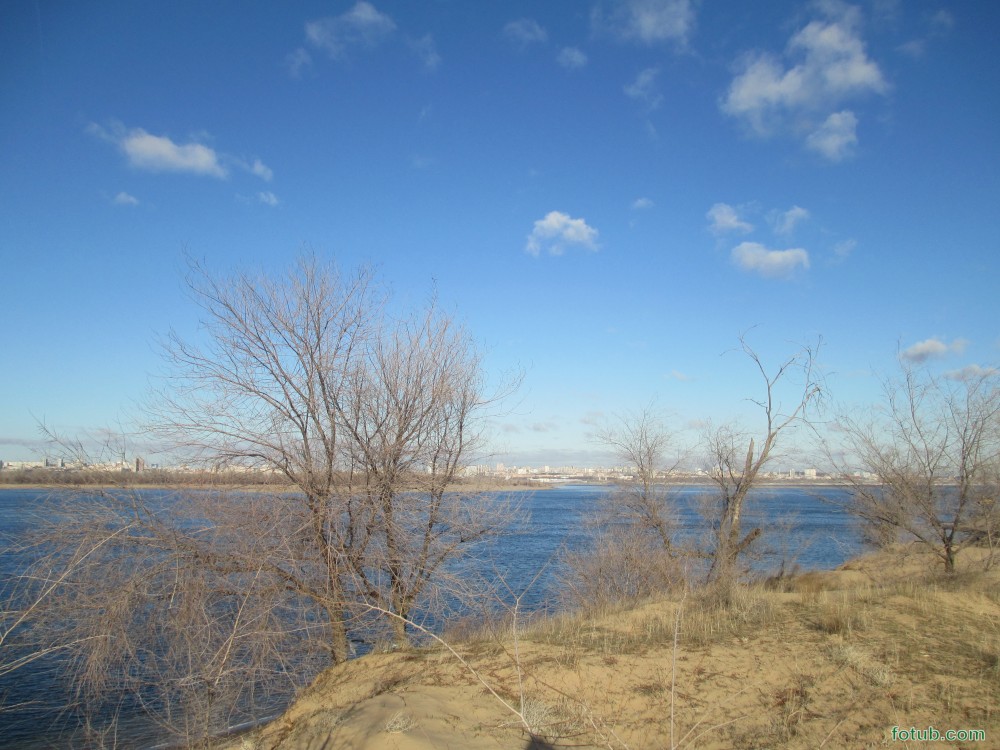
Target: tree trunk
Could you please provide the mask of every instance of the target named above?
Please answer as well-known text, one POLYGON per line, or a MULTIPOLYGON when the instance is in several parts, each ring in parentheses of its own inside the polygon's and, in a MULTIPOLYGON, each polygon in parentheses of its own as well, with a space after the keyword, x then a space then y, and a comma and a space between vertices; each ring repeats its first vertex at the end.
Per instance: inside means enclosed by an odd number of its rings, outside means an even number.
POLYGON ((345 617, 341 607, 336 605, 326 607, 330 623, 330 651, 333 664, 340 664, 346 662, 350 655, 350 648, 345 617))
POLYGON ((406 632, 406 624, 405 619, 408 615, 408 611, 397 611, 398 617, 391 617, 393 634, 393 642, 396 647, 401 648, 409 645, 409 638, 406 632))

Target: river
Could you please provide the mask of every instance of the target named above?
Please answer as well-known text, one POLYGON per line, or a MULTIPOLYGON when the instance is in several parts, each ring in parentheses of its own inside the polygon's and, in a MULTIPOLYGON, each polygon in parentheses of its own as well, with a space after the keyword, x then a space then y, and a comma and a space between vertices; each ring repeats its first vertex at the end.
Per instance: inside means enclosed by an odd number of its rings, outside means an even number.
MULTIPOLYGON (((610 489, 604 486, 564 485, 545 490, 518 494, 523 512, 507 534, 482 548, 468 570, 484 579, 502 577, 512 592, 527 591, 521 603, 527 610, 539 610, 556 601, 560 549, 580 550, 587 540, 586 518, 610 489), (543 573, 528 587, 540 569, 543 573)), ((765 487, 753 491, 744 527, 757 523, 765 530, 760 546, 765 554, 754 564, 760 574, 793 564, 805 569, 833 569, 862 550, 852 519, 828 500, 842 498, 844 490, 827 488, 765 487)), ((71 729, 61 709, 70 701, 59 656, 46 657, 0 677, 0 733, 4 747, 28 750, 71 745, 71 729)), ((35 489, 0 489, 0 534, 8 544, 17 540, 33 527, 43 492, 35 489)), ((120 748, 151 748, 166 741, 160 729, 148 720, 136 706, 123 706, 115 745, 120 748)), ((702 526, 698 500, 710 489, 702 485, 675 489, 671 502, 679 540, 692 539, 702 526)), ((0 559, 0 577, 5 583, 24 561, 5 544, 6 551, 0 559)), ((17 653, 0 645, 0 671, 17 653)), ((268 714, 281 709, 279 705, 268 708, 268 714)), ((147 490, 151 493, 166 493, 161 490, 147 490)))

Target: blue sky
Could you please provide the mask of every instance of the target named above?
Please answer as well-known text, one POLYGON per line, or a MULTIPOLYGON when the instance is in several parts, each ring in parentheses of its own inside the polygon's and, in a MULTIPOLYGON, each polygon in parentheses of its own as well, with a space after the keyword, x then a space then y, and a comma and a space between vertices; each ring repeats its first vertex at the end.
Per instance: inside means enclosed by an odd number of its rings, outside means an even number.
POLYGON ((994 45, 1000 6, 993 2, 702 2, 675 0, 552 2, 86 3, 11 0, 0 11, 0 165, 3 352, 0 367, 0 459, 38 456, 38 419, 70 434, 104 425, 130 427, 133 411, 161 366, 155 339, 170 330, 197 335, 197 312, 183 288, 184 253, 203 259, 213 270, 285 268, 305 248, 348 267, 373 262, 402 304, 421 304, 433 290, 484 346, 490 372, 523 367, 524 387, 495 427, 498 459, 511 463, 586 463, 603 457, 588 438, 594 422, 654 401, 678 428, 739 417, 752 428, 759 376, 736 348, 740 333, 774 366, 803 342, 825 339, 820 359, 834 401, 863 404, 879 397, 879 377, 898 368, 897 355, 947 374, 1000 362, 997 283, 1000 224, 1000 58, 994 45))

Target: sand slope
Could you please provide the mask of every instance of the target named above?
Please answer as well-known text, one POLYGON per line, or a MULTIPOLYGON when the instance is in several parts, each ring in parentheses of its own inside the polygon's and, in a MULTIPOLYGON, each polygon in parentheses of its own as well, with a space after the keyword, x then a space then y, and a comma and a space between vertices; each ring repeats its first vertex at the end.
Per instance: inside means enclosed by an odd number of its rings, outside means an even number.
POLYGON ((326 671, 274 724, 230 742, 227 747, 265 750, 299 748, 606 748, 739 748, 1000 747, 1000 589, 996 573, 965 572, 950 580, 935 574, 931 558, 912 553, 855 560, 840 571, 802 576, 774 590, 742 587, 723 595, 693 594, 580 616, 556 618, 524 628, 515 642, 510 627, 454 644, 469 667, 441 648, 372 655, 326 671), (892 726, 926 728, 984 730, 986 742, 893 743, 892 726), (484 680, 519 712, 523 702, 525 722, 488 692, 484 680))

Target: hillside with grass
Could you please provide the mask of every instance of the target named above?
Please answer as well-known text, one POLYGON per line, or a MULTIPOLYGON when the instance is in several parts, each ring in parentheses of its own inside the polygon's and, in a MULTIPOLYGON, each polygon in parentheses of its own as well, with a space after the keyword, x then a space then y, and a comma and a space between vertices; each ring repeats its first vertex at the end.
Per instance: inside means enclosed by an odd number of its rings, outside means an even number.
POLYGON ((512 621, 451 633, 431 646, 372 654, 326 670, 279 719, 258 730, 227 741, 227 750, 269 750, 342 748, 764 748, 993 747, 1000 736, 1000 590, 997 572, 985 566, 977 550, 966 550, 959 572, 945 577, 927 552, 904 547, 851 561, 835 571, 809 573, 775 581, 705 589, 525 622, 512 621), (932 726, 937 730, 985 730, 985 741, 907 742, 893 740, 892 728, 925 730, 932 726))

